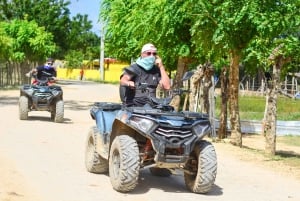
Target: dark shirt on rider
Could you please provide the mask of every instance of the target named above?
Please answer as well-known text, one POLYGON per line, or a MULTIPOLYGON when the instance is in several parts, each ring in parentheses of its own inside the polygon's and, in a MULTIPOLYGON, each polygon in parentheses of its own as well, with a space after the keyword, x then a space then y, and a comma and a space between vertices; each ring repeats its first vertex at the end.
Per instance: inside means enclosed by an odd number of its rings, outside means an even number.
POLYGON ((144 106, 145 104, 150 103, 149 96, 149 95, 152 97, 156 97, 156 89, 161 79, 160 69, 156 66, 154 66, 151 70, 147 71, 142 68, 137 64, 135 63, 124 69, 123 74, 122 72, 121 78, 124 74, 128 74, 135 85, 135 88, 130 88, 126 86, 120 86, 120 98, 124 105, 129 106, 144 106), (148 87, 148 89, 146 90, 138 89, 138 87, 142 83, 146 83, 148 87))
POLYGON ((37 79, 42 80, 43 80, 50 77, 56 77, 57 73, 55 68, 47 66, 40 66, 36 68, 37 72, 37 79))

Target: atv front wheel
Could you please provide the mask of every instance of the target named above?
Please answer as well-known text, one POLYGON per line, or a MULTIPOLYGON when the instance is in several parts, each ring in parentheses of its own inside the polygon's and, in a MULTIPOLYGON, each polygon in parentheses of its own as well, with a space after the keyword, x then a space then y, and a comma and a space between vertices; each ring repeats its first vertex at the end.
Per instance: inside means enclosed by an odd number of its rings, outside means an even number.
POLYGON ((24 96, 20 96, 19 101, 19 119, 22 120, 27 120, 28 118, 29 107, 28 104, 28 97, 24 96))
POLYGON ((198 193, 205 193, 209 192, 213 185, 214 184, 217 172, 217 159, 215 150, 213 146, 210 142, 205 141, 201 141, 197 144, 196 144, 193 152, 190 157, 195 159, 188 160, 190 161, 186 164, 189 170, 189 172, 184 172, 184 177, 185 183, 187 187, 191 192, 198 193))
POLYGON ((62 123, 64 118, 64 104, 63 100, 58 100, 56 103, 56 105, 54 120, 56 123, 62 123))
POLYGON ((131 191, 136 187, 139 175, 139 152, 137 142, 132 137, 125 135, 121 135, 116 137, 113 141, 110 149, 109 164, 109 174, 111 183, 113 187, 116 191, 123 192, 127 192, 131 191))
POLYGON ((108 161, 103 158, 97 153, 96 148, 96 138, 99 134, 96 127, 94 126, 89 130, 86 143, 85 158, 85 165, 88 172, 95 173, 107 173, 108 171, 108 161))

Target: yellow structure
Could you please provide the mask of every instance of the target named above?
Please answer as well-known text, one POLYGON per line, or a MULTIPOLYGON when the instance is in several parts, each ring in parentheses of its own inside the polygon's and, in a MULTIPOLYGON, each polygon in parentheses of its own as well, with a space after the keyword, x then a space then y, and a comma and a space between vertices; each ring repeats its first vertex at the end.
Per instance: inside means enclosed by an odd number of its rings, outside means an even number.
MULTIPOLYGON (((128 66, 128 64, 110 64, 109 67, 109 69, 104 69, 104 81, 107 82, 118 82, 121 74, 124 67, 128 66)), ((81 69, 73 69, 61 68, 57 68, 57 78, 60 79, 80 80, 80 73, 81 69)), ((83 80, 100 81, 100 73, 99 69, 84 69, 83 78, 83 80)))

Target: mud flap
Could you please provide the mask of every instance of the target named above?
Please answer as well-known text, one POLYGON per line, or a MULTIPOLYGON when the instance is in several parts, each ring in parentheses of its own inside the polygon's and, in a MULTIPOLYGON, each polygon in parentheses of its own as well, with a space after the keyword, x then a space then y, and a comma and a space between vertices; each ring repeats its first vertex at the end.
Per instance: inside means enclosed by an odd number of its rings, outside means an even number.
POLYGON ((108 156, 108 149, 110 141, 110 134, 112 130, 112 126, 117 113, 121 108, 121 104, 115 103, 101 102, 96 102, 91 110, 92 117, 94 117, 97 126, 98 134, 95 138, 97 141, 97 151, 102 157, 107 158, 108 156))

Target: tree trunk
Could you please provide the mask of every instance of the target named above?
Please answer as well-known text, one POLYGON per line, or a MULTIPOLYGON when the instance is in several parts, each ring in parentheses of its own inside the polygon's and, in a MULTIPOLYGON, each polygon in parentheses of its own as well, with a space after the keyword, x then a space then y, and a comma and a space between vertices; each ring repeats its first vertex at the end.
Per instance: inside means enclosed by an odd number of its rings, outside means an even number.
MULTIPOLYGON (((187 70, 188 68, 188 64, 187 66, 188 59, 180 57, 178 60, 177 70, 176 77, 175 76, 174 82, 172 87, 176 89, 182 87, 182 78, 184 74, 187 70)), ((180 101, 181 97, 177 95, 172 99, 170 105, 173 106, 176 111, 179 111, 180 105, 180 101)))
POLYGON ((197 69, 192 76, 190 80, 191 81, 191 85, 190 86, 191 90, 189 98, 189 111, 193 111, 196 112, 197 110, 197 106, 199 101, 200 85, 200 80, 203 78, 204 74, 202 65, 199 65, 197 68, 197 69))
POLYGON ((181 56, 178 60, 176 75, 174 80, 173 87, 174 88, 178 88, 182 86, 182 81, 181 81, 184 74, 188 69, 188 65, 187 65, 189 60, 186 58, 182 57, 181 56))
POLYGON ((180 105, 181 99, 180 101, 181 97, 179 95, 175 95, 172 99, 169 105, 173 107, 175 111, 179 111, 180 109, 180 105))
POLYGON ((277 105, 277 101, 276 82, 278 81, 273 80, 273 86, 271 86, 268 90, 267 88, 267 93, 266 100, 267 98, 266 105, 266 113, 263 122, 263 133, 265 137, 265 152, 272 155, 275 155, 276 149, 276 119, 277 114, 276 111, 277 105))
POLYGON ((229 105, 230 113, 231 133, 231 140, 230 142, 234 145, 241 147, 242 147, 242 139, 240 123, 239 106, 239 96, 238 98, 239 92, 239 71, 240 51, 238 50, 232 50, 231 55, 230 73, 229 76, 229 100, 230 98, 229 105))
POLYGON ((207 62, 204 66, 204 70, 203 85, 203 95, 202 99, 203 103, 203 112, 207 114, 209 114, 210 109, 209 92, 212 86, 213 86, 212 79, 211 79, 214 73, 214 70, 212 64, 208 63, 207 62))
POLYGON ((228 98, 227 95, 228 87, 227 68, 225 67, 224 66, 220 75, 221 89, 221 107, 220 120, 219 124, 218 137, 219 139, 223 139, 227 137, 227 102, 228 98))
POLYGON ((275 48, 269 58, 273 63, 273 77, 272 83, 268 88, 266 99, 266 108, 263 121, 263 133, 265 137, 265 152, 268 154, 275 155, 276 153, 276 134, 277 112, 277 98, 278 92, 280 89, 280 72, 283 65, 291 60, 290 58, 286 58, 281 54, 279 54, 279 50, 284 46, 280 45, 276 48, 275 48))

